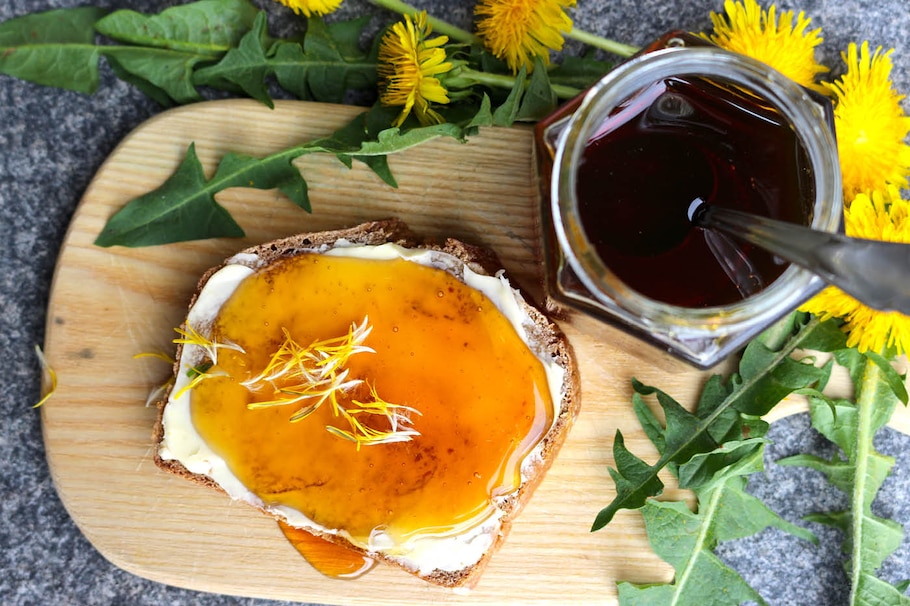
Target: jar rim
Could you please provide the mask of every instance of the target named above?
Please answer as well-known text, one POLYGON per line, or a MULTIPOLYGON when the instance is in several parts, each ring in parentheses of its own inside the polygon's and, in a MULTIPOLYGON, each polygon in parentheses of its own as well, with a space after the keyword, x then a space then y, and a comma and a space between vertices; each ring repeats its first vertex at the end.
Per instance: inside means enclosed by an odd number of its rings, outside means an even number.
POLYGON ((758 325, 766 325, 795 308, 824 286, 824 282, 808 270, 792 265, 761 292, 728 305, 694 308, 679 306, 646 297, 623 283, 598 256, 579 219, 575 172, 589 138, 615 108, 644 87, 664 79, 677 76, 713 77, 743 88, 770 104, 788 118, 812 165, 815 184, 815 195, 810 226, 819 230, 835 232, 842 228, 842 194, 840 170, 834 133, 827 127, 823 110, 806 90, 776 70, 750 57, 712 46, 698 47, 674 46, 637 56, 618 66, 590 88, 557 137, 550 186, 550 209, 557 241, 573 271, 598 302, 628 321, 684 339, 731 334, 758 325))

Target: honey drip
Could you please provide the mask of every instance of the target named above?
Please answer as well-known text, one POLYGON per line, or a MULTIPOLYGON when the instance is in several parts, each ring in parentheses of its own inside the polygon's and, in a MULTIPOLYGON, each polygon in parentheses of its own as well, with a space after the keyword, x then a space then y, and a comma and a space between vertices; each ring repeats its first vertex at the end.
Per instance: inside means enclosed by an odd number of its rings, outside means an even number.
POLYGON ((316 536, 304 530, 289 525, 283 521, 279 521, 278 526, 291 544, 317 571, 329 577, 343 579, 355 579, 369 572, 375 566, 376 561, 359 553, 316 536))
POLYGON ((414 536, 458 533, 491 515, 495 498, 513 493, 521 484, 520 464, 552 424, 554 411, 544 367, 492 302, 448 273, 404 260, 389 261, 304 254, 281 262, 244 280, 220 311, 212 330, 214 340, 239 344, 245 351, 221 350, 214 374, 227 374, 204 381, 192 390, 191 411, 195 428, 240 481, 267 504, 292 508, 326 529, 344 529, 356 545, 401 544, 414 536), (367 315, 373 328, 364 344, 376 352, 353 355, 346 364, 351 376, 369 382, 383 399, 419 410, 410 420, 418 435, 409 441, 361 447, 330 434, 325 428, 340 421, 324 406, 301 422, 289 422, 293 409, 278 407, 250 410, 248 403, 272 394, 252 392, 240 383, 262 370, 284 339, 283 328, 301 344, 344 334, 367 315))

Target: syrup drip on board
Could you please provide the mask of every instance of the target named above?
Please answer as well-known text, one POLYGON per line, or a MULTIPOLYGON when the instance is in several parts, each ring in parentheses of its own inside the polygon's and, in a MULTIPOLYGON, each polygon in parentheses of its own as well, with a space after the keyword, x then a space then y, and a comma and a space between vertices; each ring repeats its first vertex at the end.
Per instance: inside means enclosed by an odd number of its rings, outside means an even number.
POLYGON ((584 229, 604 264, 630 287, 647 297, 688 308, 730 304, 744 297, 722 266, 743 259, 758 284, 768 285, 786 269, 786 264, 767 252, 746 243, 735 242, 740 249, 726 259, 717 259, 701 228, 691 225, 685 211, 694 198, 701 198, 710 204, 806 225, 814 194, 811 169, 806 152, 793 130, 775 109, 763 105, 755 98, 735 88, 696 78, 669 78, 645 88, 614 111, 588 143, 576 176, 579 211, 584 229))
POLYGON ((291 544, 306 560, 315 569, 326 576, 341 579, 354 579, 364 575, 375 567, 376 561, 355 551, 316 536, 304 530, 291 526, 284 522, 279 520, 278 525, 284 535, 291 544))

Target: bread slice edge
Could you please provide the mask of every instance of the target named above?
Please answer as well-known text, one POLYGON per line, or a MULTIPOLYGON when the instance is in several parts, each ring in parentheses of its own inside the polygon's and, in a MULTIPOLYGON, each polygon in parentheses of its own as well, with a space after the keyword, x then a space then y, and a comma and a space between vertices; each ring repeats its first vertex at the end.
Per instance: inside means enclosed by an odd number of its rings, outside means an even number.
MULTIPOLYGON (((420 573, 418 564, 379 552, 368 551, 347 541, 343 536, 310 528, 305 529, 315 535, 411 573, 430 583, 446 587, 467 589, 475 587, 492 556, 498 551, 508 534, 515 519, 523 509, 553 463, 579 412, 581 401, 580 379, 574 352, 567 338, 560 328, 521 294, 518 285, 510 281, 517 300, 530 321, 525 327, 532 345, 542 354, 549 356, 563 371, 560 402, 554 402, 556 414, 554 421, 536 448, 534 460, 526 462, 529 473, 518 489, 496 504, 501 514, 490 546, 477 561, 458 571, 436 570, 420 573)), ((449 255, 478 275, 497 276, 503 271, 498 257, 490 250, 449 238, 442 242, 419 240, 404 222, 396 219, 386 219, 337 230, 303 233, 243 249, 202 274, 188 308, 193 308, 203 288, 212 276, 229 264, 240 264, 258 270, 284 259, 307 253, 320 253, 336 247, 361 245, 374 246, 391 243, 410 249, 435 251, 449 255)), ((229 495, 224 488, 208 476, 191 472, 177 460, 162 458, 159 451, 164 435, 164 412, 170 393, 165 393, 158 403, 158 413, 153 435, 156 465, 166 471, 229 495)), ((179 367, 183 345, 177 345, 175 373, 179 367)), ((276 514, 260 508, 266 514, 277 518, 276 514)))

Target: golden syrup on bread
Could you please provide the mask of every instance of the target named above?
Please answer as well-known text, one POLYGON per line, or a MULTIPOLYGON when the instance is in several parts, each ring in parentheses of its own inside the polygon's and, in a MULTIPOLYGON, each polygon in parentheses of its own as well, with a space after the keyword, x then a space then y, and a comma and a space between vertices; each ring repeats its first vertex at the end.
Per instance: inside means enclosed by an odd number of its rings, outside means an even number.
POLYGON ((212 374, 227 374, 204 381, 192 390, 192 417, 196 429, 242 483, 267 503, 295 509, 326 530, 342 529, 358 545, 402 543, 415 536, 457 534, 490 515, 495 498, 513 493, 521 484, 520 464, 552 424, 554 411, 544 368, 500 311, 482 294, 444 271, 403 260, 382 260, 305 254, 278 262, 245 279, 218 313, 211 334, 216 341, 237 343, 245 351, 221 350, 212 374), (372 329, 364 344, 376 352, 353 355, 347 363, 351 377, 369 381, 384 400, 416 409, 421 415, 411 415, 412 427, 421 434, 407 442, 361 446, 328 433, 325 426, 343 423, 326 405, 299 423, 288 421, 297 405, 249 410, 249 402, 273 395, 252 392, 240 383, 263 369, 288 333, 300 344, 342 335, 367 315, 372 329))
POLYGON ((278 526, 291 544, 316 570, 329 577, 343 579, 355 579, 369 572, 375 566, 376 561, 359 553, 316 536, 305 530, 291 526, 279 519, 278 526))

